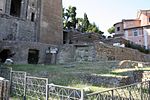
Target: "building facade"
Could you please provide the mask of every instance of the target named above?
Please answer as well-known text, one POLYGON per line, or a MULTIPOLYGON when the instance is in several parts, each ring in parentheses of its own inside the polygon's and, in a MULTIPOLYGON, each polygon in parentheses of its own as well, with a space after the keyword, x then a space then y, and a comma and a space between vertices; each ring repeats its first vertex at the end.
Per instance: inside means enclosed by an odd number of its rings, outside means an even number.
POLYGON ((138 10, 137 17, 136 19, 132 19, 122 20, 122 21, 115 24, 114 23, 115 31, 115 35, 113 36, 117 36, 125 38, 125 39, 133 42, 139 45, 143 46, 147 49, 150 49, 150 10, 140 10, 139 12, 138 10))
POLYGON ((32 55, 34 58, 34 54, 37 55, 36 59, 38 59, 37 63, 43 63, 47 56, 46 57, 45 51, 48 50, 52 50, 51 47, 53 48, 59 45, 63 44, 63 34, 62 13, 62 0, 0 0, 0 47, 1 45, 0 52, 0 57, 3 61, 4 60, 6 59, 9 54, 7 51, 8 51, 14 54, 13 59, 17 62, 27 63, 30 55, 32 55), (19 57, 18 57, 20 53, 23 53, 24 57, 19 61, 19 57), (6 57, 5 59, 3 57, 3 52, 5 52, 7 56, 6 57), (22 48, 24 48, 23 52, 22 48))

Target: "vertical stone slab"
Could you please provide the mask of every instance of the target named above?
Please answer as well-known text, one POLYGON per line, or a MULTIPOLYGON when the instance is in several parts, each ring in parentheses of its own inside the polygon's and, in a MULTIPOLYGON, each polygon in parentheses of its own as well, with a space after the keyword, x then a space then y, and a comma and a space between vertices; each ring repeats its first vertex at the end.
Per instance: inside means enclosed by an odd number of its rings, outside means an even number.
POLYGON ((22 0, 21 3, 21 14, 20 12, 21 16, 20 14, 21 18, 26 19, 27 15, 27 3, 28 5, 27 1, 29 0, 22 0))
POLYGON ((5 11, 6 14, 10 14, 11 2, 11 0, 6 0, 5 11))

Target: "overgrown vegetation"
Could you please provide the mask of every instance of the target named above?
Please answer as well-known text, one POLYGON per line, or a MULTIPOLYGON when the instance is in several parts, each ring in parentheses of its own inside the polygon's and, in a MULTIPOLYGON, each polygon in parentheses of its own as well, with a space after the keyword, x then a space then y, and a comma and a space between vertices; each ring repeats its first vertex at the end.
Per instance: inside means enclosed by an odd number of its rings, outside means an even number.
POLYGON ((90 63, 86 62, 86 63, 75 64, 59 65, 29 65, 31 64, 23 65, 14 65, 12 66, 13 70, 19 71, 23 71, 27 72, 30 77, 30 75, 32 76, 49 78, 49 83, 53 83, 59 85, 75 87, 78 87, 87 88, 91 91, 98 91, 107 89, 107 88, 102 86, 98 86, 94 84, 86 82, 87 81, 82 78, 86 75, 95 74, 105 74, 110 72, 111 71, 111 67, 115 65, 114 64, 113 62, 108 62, 109 63, 105 64, 107 62, 100 63, 90 63), (103 66, 106 65, 107 67, 103 66))
POLYGON ((142 52, 146 54, 150 54, 150 50, 149 49, 145 49, 145 47, 134 43, 130 41, 127 41, 125 44, 125 46, 130 48, 140 50, 138 51, 142 52))
POLYGON ((85 75, 95 74, 100 75, 106 75, 106 74, 111 76, 111 75, 116 77, 119 76, 123 76, 128 74, 125 74, 131 71, 139 70, 143 71, 148 70, 150 71, 150 67, 135 69, 136 68, 128 69, 114 69, 113 65, 114 66, 117 66, 116 63, 112 62, 108 62, 92 63, 87 62, 85 63, 72 64, 62 65, 29 65, 31 64, 23 65, 14 65, 12 66, 13 70, 20 71, 25 71, 29 74, 28 75, 39 77, 42 77, 49 78, 49 83, 53 83, 59 85, 75 87, 79 88, 83 88, 87 89, 88 92, 99 91, 105 90, 111 88, 108 88, 104 86, 94 84, 90 83, 89 83, 82 78, 81 77, 85 75))
POLYGON ((111 33, 115 33, 115 27, 113 26, 107 30, 109 32, 107 33, 113 34, 111 33))

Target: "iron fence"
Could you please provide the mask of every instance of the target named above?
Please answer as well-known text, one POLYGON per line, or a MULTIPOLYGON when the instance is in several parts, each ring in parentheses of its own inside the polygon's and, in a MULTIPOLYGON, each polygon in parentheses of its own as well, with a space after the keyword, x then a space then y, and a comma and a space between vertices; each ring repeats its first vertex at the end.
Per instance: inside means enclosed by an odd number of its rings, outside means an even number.
POLYGON ((86 92, 82 89, 75 88, 57 85, 52 84, 48 84, 48 79, 46 78, 41 78, 37 77, 27 76, 27 73, 22 71, 12 71, 12 69, 2 68, 0 68, 0 76, 3 76, 7 78, 9 77, 11 87, 10 88, 11 92, 10 92, 12 96, 16 96, 17 99, 22 100, 150 100, 150 81, 140 82, 142 83, 137 83, 121 87, 112 89, 107 91, 98 92, 94 93, 86 94, 86 92), (8 76, 6 74, 7 72, 8 76))
POLYGON ((43 78, 35 77, 27 76, 26 79, 26 84, 25 91, 26 89, 25 93, 26 91, 25 95, 26 99, 33 100, 45 100, 46 98, 46 84, 48 84, 48 79, 47 78, 43 78))
POLYGON ((48 79, 46 78, 41 78, 37 77, 27 76, 27 73, 22 71, 11 71, 11 95, 16 97, 17 98, 23 100, 21 99, 26 100, 45 100, 46 96, 46 84, 48 84, 48 79))
POLYGON ((137 83, 121 87, 106 91, 93 93, 85 95, 87 96, 85 97, 89 100, 150 100, 150 81, 144 81, 146 82, 137 83))
POLYGON ((79 89, 70 87, 61 86, 52 84, 48 84, 47 87, 47 94, 46 98, 48 98, 45 100, 83 100, 84 98, 84 94, 83 89, 79 89))
POLYGON ((10 77, 11 81, 10 80, 11 88, 11 94, 12 96, 16 96, 16 97, 20 98, 24 97, 25 93, 24 95, 25 91, 25 85, 26 83, 25 82, 26 72, 20 71, 11 71, 11 79, 10 77))

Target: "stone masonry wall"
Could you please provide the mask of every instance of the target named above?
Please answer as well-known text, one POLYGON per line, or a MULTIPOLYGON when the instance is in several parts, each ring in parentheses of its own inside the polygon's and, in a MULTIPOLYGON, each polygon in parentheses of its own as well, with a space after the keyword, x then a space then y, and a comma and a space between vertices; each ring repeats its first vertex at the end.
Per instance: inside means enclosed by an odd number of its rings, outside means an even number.
POLYGON ((29 41, 34 42, 36 38, 35 29, 35 23, 33 22, 22 20, 18 18, 15 18, 10 16, 4 15, 0 15, 1 19, 0 17, 0 40, 10 40, 29 41))
POLYGON ((137 50, 132 49, 128 48, 114 47, 110 45, 105 44, 96 42, 95 45, 97 56, 97 60, 127 60, 138 61, 142 61, 149 62, 150 60, 150 54, 144 54, 140 52, 137 50))
POLYGON ((127 48, 115 47, 106 44, 100 43, 96 42, 98 43, 93 44, 83 45, 82 44, 78 45, 77 44, 71 45, 73 44, 64 45, 60 48, 58 56, 58 63, 64 63, 78 61, 76 62, 89 61, 105 61, 122 60, 129 60, 133 61, 148 62, 150 61, 150 56, 148 53, 147 55, 140 52, 136 50, 127 48))
POLYGON ((67 63, 77 61, 75 62, 90 61, 95 61, 96 56, 95 49, 93 45, 83 45, 79 44, 81 45, 77 45, 65 44, 67 45, 63 45, 60 49, 58 56, 58 63, 67 63))
POLYGON ((81 75, 79 76, 82 80, 95 85, 100 85, 109 87, 113 88, 111 87, 117 87, 131 84, 130 79, 130 77, 126 76, 120 76, 106 75, 81 75))
POLYGON ((75 50, 74 52, 75 48, 73 45, 65 45, 61 47, 60 48, 60 49, 58 54, 57 63, 64 64, 65 63, 74 62, 74 54, 75 50))
POLYGON ((63 30, 62 15, 62 0, 41 0, 41 17, 40 21, 41 19, 40 24, 40 39, 39 37, 40 42, 45 43, 58 44, 62 44, 63 42, 63 30))
POLYGON ((4 42, 0 42, 0 48, 1 46, 0 50, 7 49, 8 49, 13 53, 15 54, 12 59, 13 59, 14 63, 25 64, 29 63, 28 62, 27 59, 28 61, 28 55, 29 49, 34 49, 39 50, 39 59, 38 63, 43 63, 45 62, 46 54, 46 50, 50 47, 57 47, 57 46, 49 44, 44 44, 36 42, 37 43, 33 42, 22 42, 10 41, 6 41, 4 42))

